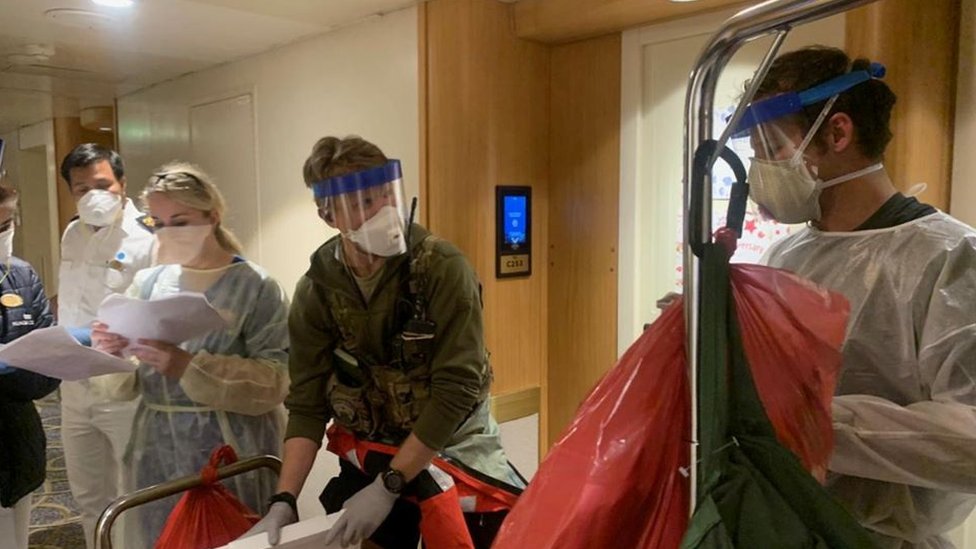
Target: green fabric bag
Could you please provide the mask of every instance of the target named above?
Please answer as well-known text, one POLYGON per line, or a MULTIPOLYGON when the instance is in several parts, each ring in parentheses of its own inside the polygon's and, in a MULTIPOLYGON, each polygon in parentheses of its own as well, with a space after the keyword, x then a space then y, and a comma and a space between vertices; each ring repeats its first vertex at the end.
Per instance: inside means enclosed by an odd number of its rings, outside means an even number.
POLYGON ((734 301, 730 296, 729 257, 722 244, 710 243, 703 248, 701 361, 698 378, 699 434, 699 467, 697 506, 682 544, 682 549, 799 549, 804 548, 861 549, 875 547, 869 534, 805 469, 792 452, 779 444, 756 391, 742 345, 734 301))

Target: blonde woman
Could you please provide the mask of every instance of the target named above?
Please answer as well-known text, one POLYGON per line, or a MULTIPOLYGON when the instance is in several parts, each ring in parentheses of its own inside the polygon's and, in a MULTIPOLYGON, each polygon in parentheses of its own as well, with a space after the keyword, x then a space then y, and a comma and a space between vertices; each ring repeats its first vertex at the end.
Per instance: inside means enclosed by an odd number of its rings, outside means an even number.
MULTIPOLYGON (((148 213, 145 224, 152 226, 158 240, 158 266, 138 272, 127 295, 150 300, 178 292, 203 292, 213 306, 230 318, 228 329, 205 334, 179 345, 151 340, 129 341, 111 331, 113 327, 95 322, 92 335, 94 346, 109 353, 134 355, 141 363, 137 373, 140 402, 126 461, 136 489, 198 472, 216 447, 228 443, 242 456, 279 453, 281 437, 281 405, 288 388, 287 361, 288 338, 286 298, 278 283, 258 266, 242 258, 240 245, 222 223, 226 213, 223 197, 207 175, 191 165, 176 163, 164 166, 152 178, 141 196, 148 213)), ((244 475, 227 484, 247 506, 260 513, 268 497, 274 493, 274 480, 266 475, 244 475)), ((152 547, 177 498, 139 508, 140 547, 152 547)))

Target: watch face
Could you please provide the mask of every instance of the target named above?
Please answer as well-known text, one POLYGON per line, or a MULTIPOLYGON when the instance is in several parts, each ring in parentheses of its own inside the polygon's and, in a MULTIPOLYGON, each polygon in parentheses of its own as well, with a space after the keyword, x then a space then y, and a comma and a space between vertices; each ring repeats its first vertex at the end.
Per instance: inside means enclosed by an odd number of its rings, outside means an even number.
POLYGON ((383 483, 385 488, 392 493, 396 494, 400 494, 404 488, 405 482, 403 474, 396 470, 391 469, 383 474, 383 483))

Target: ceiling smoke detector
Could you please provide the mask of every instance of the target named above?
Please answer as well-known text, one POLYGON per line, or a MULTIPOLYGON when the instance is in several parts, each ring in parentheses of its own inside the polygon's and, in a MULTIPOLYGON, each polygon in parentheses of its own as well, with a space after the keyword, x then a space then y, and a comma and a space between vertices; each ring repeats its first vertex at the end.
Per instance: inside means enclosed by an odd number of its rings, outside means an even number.
POLYGON ((71 27, 91 29, 107 27, 115 20, 109 15, 104 13, 89 10, 72 8, 53 8, 45 11, 44 15, 58 24, 71 27))

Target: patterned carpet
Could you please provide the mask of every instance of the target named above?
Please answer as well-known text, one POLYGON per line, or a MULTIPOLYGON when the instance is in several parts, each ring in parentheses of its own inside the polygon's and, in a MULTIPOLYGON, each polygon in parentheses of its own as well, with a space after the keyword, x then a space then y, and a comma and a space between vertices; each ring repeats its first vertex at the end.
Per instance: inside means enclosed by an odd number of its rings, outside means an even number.
POLYGON ((47 437, 47 476, 44 485, 33 494, 29 545, 31 549, 84 549, 84 538, 78 509, 71 495, 68 485, 61 438, 60 400, 56 392, 37 403, 47 437))

